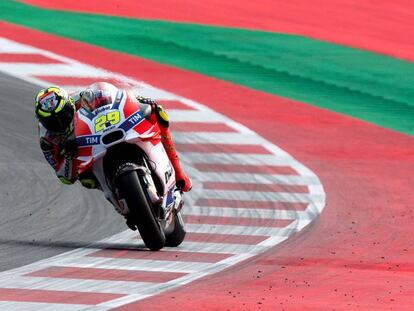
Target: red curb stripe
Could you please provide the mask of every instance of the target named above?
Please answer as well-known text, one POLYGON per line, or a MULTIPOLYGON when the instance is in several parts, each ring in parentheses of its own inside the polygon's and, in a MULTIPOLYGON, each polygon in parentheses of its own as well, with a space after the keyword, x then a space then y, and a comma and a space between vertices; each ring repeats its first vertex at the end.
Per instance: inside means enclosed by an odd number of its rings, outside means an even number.
POLYGON ((186 223, 199 224, 224 225, 252 226, 276 227, 280 228, 289 225, 293 220, 261 218, 252 218, 230 217, 211 216, 195 215, 185 215, 184 218, 186 223))
POLYGON ((119 87, 125 87, 125 84, 118 80, 114 79, 95 77, 97 78, 81 77, 59 76, 50 76, 37 75, 36 78, 45 81, 58 85, 77 86, 87 86, 94 83, 98 81, 111 83, 119 87))
POLYGON ((41 64, 50 63, 63 63, 59 61, 39 54, 21 53, 0 53, 0 62, 5 62, 26 63, 43 63, 41 64))
POLYGON ((135 259, 155 260, 176 261, 193 262, 197 262, 216 263, 233 255, 230 254, 203 253, 193 252, 164 251, 153 252, 140 250, 120 250, 104 249, 88 255, 92 257, 120 258, 135 259))
POLYGON ((186 234, 185 241, 194 242, 202 242, 217 243, 236 244, 255 245, 262 242, 268 238, 268 236, 257 236, 243 235, 227 234, 223 234, 201 233, 190 232, 186 234))
POLYGON ((195 109, 185 104, 180 101, 176 100, 157 100, 157 103, 162 105, 164 108, 169 109, 188 110, 193 110, 195 109))
POLYGON ((307 193, 309 192, 307 186, 288 185, 270 184, 242 183, 218 182, 203 182, 203 186, 205 189, 226 190, 239 190, 250 191, 273 192, 288 192, 307 193))
POLYGON ((255 145, 225 144, 183 144, 185 143, 180 144, 176 144, 178 150, 182 152, 189 152, 212 153, 230 153, 253 154, 270 154, 272 153, 260 145, 255 145))
POLYGON ((95 293, 91 293, 68 291, 35 290, 25 289, 12 289, 0 288, 0 301, 30 302, 52 303, 73 304, 77 304, 94 305, 120 298, 126 296, 119 294, 95 293))
POLYGON ((307 209, 307 204, 303 203, 274 202, 268 201, 244 201, 238 200, 216 199, 198 199, 195 204, 197 206, 204 206, 213 208, 216 207, 241 208, 258 209, 283 210, 288 210, 303 211, 307 209))
POLYGON ((172 122, 171 125, 170 125, 173 131, 194 132, 236 132, 236 131, 225 124, 223 123, 205 123, 199 122, 172 122))
POLYGON ((208 172, 224 172, 243 173, 266 174, 274 174, 293 175, 297 175, 297 173, 292 167, 282 166, 258 165, 253 165, 231 164, 215 164, 201 163, 197 163, 191 165, 195 167, 195 168, 201 171, 208 172))
POLYGON ((160 283, 167 282, 185 275, 185 273, 161 272, 121 270, 115 269, 82 268, 76 267, 51 267, 27 274, 27 276, 57 278, 61 278, 93 280, 104 280, 121 281, 144 282, 149 282, 160 283))

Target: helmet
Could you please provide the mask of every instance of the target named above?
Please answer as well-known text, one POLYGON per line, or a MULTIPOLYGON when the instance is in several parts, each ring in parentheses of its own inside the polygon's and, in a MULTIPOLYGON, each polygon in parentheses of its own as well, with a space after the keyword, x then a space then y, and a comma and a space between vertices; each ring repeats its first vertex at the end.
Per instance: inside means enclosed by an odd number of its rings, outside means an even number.
POLYGON ((73 130, 73 119, 75 111, 75 106, 72 98, 68 95, 66 91, 58 87, 50 87, 40 91, 36 96, 35 105, 35 114, 40 123, 48 130, 60 133, 65 133, 73 130))
POLYGON ((112 104, 115 98, 118 89, 113 85, 109 83, 105 82, 98 82, 91 85, 86 89, 84 91, 80 92, 81 102, 82 107, 90 112, 100 107, 105 105, 112 104))

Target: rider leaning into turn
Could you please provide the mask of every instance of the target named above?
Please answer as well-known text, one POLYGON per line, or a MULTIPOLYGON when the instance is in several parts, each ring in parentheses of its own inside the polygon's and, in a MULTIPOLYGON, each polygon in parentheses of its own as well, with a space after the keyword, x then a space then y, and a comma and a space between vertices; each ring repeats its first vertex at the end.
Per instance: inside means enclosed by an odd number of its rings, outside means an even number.
MULTIPOLYGON (((42 90, 37 94, 35 102, 35 113, 39 123, 40 147, 47 161, 54 169, 60 181, 66 184, 73 184, 78 178, 84 186, 91 187, 90 183, 94 181, 86 176, 78 176, 76 163, 77 147, 74 127, 75 123, 75 111, 82 107, 89 106, 95 101, 97 96, 99 83, 95 83, 85 90, 74 94, 69 95, 64 89, 57 87, 50 87, 42 90)), ((178 187, 185 192, 191 190, 192 184, 191 179, 186 175, 181 167, 169 129, 169 122, 168 117, 163 107, 150 99, 138 96, 137 99, 139 103, 151 105, 151 116, 150 121, 154 124, 158 124, 161 134, 161 141, 165 149, 169 159, 175 171, 175 175, 178 187)))

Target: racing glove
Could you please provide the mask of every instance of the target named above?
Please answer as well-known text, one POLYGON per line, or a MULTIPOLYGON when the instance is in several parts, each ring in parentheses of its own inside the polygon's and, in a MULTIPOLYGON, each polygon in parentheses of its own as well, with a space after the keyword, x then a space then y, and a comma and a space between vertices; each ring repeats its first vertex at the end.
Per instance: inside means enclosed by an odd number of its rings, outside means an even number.
POLYGON ((143 96, 138 95, 136 98, 137 99, 139 103, 143 104, 147 104, 152 106, 153 108, 156 104, 156 101, 152 99, 143 97, 143 96))
POLYGON ((59 152, 61 156, 68 159, 72 159, 76 157, 77 155, 78 148, 76 140, 77 139, 71 138, 66 140, 61 144, 59 150, 61 151, 59 152))

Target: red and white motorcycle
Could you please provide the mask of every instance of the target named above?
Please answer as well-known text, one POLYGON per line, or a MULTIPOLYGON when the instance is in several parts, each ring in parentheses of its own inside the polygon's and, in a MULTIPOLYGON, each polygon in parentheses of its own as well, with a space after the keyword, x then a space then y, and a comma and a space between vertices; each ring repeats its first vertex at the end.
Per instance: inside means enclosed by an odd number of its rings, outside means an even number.
POLYGON ((82 106, 77 112, 75 122, 76 141, 78 146, 78 154, 77 158, 80 176, 93 176, 99 183, 99 187, 118 212, 127 218, 127 222, 129 226, 137 227, 146 246, 152 250, 158 250, 165 246, 177 246, 181 244, 186 234, 182 217, 180 211, 183 205, 182 192, 176 187, 175 174, 161 141, 159 126, 150 122, 151 106, 139 103, 134 96, 130 95, 126 90, 117 89, 113 85, 105 83, 105 88, 100 95, 108 100, 92 110, 82 106))

